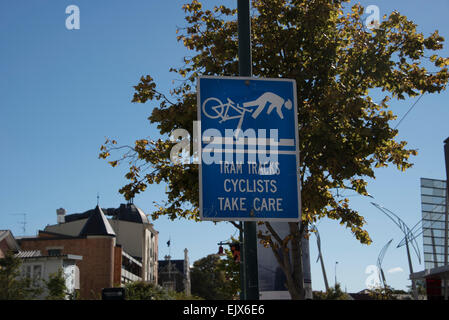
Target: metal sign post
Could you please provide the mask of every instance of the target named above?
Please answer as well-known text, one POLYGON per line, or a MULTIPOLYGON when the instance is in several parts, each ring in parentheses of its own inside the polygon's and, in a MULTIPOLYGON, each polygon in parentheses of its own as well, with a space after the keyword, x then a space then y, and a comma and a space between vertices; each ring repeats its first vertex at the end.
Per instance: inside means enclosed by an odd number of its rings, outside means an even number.
MULTIPOLYGON (((243 247, 244 259, 243 270, 245 289, 245 300, 258 300, 259 298, 258 278, 257 267, 257 245, 256 222, 244 222, 243 227, 243 247)), ((252 77, 251 41, 251 29, 250 6, 249 0, 238 0, 238 41, 239 45, 238 49, 239 61, 239 72, 240 76, 252 77)))
POLYGON ((198 121, 200 121, 199 140, 199 196, 200 218, 204 220, 219 221, 243 221, 242 274, 245 285, 243 295, 247 300, 259 299, 257 267, 257 236, 256 221, 299 222, 301 208, 299 172, 298 121, 297 115, 296 82, 291 79, 270 79, 252 78, 251 67, 250 23, 249 0, 238 0, 239 64, 239 77, 226 77, 202 76, 198 78, 197 85, 198 121))

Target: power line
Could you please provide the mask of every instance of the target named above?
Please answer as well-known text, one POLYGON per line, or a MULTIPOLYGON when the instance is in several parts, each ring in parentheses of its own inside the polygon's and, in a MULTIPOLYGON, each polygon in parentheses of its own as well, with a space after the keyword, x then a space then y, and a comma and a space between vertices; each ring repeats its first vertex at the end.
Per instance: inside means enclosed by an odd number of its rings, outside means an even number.
POLYGON ((398 129, 397 128, 400 124, 411 111, 420 100, 423 96, 424 94, 423 92, 420 96, 415 102, 404 115, 394 128, 394 129, 398 129))

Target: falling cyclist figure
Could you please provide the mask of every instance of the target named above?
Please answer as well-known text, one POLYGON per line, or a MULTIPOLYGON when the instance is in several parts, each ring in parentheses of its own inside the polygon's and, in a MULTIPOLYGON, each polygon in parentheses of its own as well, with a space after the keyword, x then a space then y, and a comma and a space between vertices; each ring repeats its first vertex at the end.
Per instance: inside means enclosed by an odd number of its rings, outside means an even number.
POLYGON ((253 101, 243 103, 243 108, 247 108, 251 106, 258 106, 258 108, 253 112, 252 116, 255 120, 263 110, 267 104, 269 104, 267 114, 270 114, 275 107, 277 113, 282 120, 283 118, 282 107, 285 106, 289 111, 292 107, 292 101, 288 98, 286 102, 282 97, 270 92, 265 92, 267 93, 262 94, 259 98, 253 101))
POLYGON ((235 135, 238 136, 240 132, 245 115, 250 113, 255 120, 258 117, 268 103, 267 115, 270 115, 275 108, 280 119, 284 119, 282 109, 285 106, 288 110, 292 109, 292 101, 289 99, 286 100, 278 95, 271 92, 265 92, 258 98, 252 101, 246 102, 241 105, 237 103, 237 104, 229 98, 227 98, 227 103, 224 103, 219 99, 215 97, 210 97, 203 102, 202 107, 203 114, 210 119, 219 119, 219 123, 222 123, 226 121, 237 119, 239 120, 236 128, 235 135))

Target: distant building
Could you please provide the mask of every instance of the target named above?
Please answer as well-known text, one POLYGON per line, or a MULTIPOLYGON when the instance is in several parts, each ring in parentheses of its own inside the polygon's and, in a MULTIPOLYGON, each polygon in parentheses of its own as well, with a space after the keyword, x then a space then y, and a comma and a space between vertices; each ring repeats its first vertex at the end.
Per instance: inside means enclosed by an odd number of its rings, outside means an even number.
POLYGON ((10 230, 0 230, 0 259, 5 257, 6 253, 9 251, 15 253, 15 257, 21 259, 21 276, 30 278, 32 281, 32 285, 39 286, 44 289, 40 296, 36 299, 42 299, 49 295, 43 282, 49 280, 51 274, 58 272, 58 270, 62 270, 66 281, 66 286, 68 295, 72 294, 79 288, 80 280, 79 268, 75 265, 78 261, 83 260, 81 256, 69 254, 61 254, 50 250, 48 255, 43 255, 39 250, 31 251, 23 251, 10 230))
POLYGON ((78 255, 84 257, 75 264, 79 267, 80 275, 80 296, 85 299, 100 298, 102 288, 111 287, 133 281, 142 280, 157 283, 157 240, 158 234, 140 209, 132 204, 123 204, 117 209, 101 209, 98 205, 95 209, 79 214, 65 215, 65 209, 57 209, 57 218, 58 224, 46 227, 37 237, 20 239, 20 244, 23 250, 39 250, 44 256, 69 255, 78 255), (111 215, 112 219, 107 220, 106 215, 111 215))
POLYGON ((425 268, 427 269, 436 268, 444 265, 444 248, 445 226, 446 196, 446 181, 434 179, 421 178, 421 195, 422 217, 423 243, 425 268))
POLYGON ((62 270, 65 279, 65 283, 67 291, 67 297, 75 293, 75 291, 80 289, 80 274, 79 269, 76 264, 78 261, 83 260, 81 256, 69 254, 54 254, 45 256, 38 250, 34 251, 19 251, 15 256, 22 260, 21 271, 22 277, 27 277, 33 280, 33 284, 42 286, 44 289, 38 299, 44 299, 48 294, 42 282, 42 280, 47 281, 49 280, 51 275, 56 273, 60 270, 62 270))
MULTIPOLYGON (((112 218, 107 220, 115 235, 117 245, 119 245, 124 253, 124 264, 135 264, 139 265, 138 278, 142 280, 157 283, 158 281, 158 233, 143 211, 132 203, 122 204, 117 208, 113 208, 101 209, 104 215, 112 218)), ((87 221, 94 211, 94 209, 78 214, 65 215, 65 210, 59 208, 57 212, 58 218, 58 224, 47 226, 43 231, 73 236, 77 236, 87 221)), ((125 270, 121 282, 122 283, 136 280, 137 278, 125 270)))
POLYGON ((443 299, 444 295, 444 279, 449 277, 449 266, 445 266, 445 238, 448 233, 447 227, 445 226, 447 197, 447 188, 445 180, 421 178, 421 191, 422 223, 423 247, 424 254, 425 270, 411 274, 410 278, 416 280, 425 280, 427 296, 428 300, 439 299, 443 299))
POLYGON ((350 300, 374 300, 374 299, 370 294, 370 292, 367 288, 356 293, 348 293, 349 299, 350 300))
POLYGON ((183 292, 187 295, 191 294, 190 266, 188 255, 188 251, 186 248, 184 251, 184 260, 172 260, 170 256, 165 256, 165 260, 160 260, 158 274, 159 272, 159 285, 165 288, 178 292, 183 292))

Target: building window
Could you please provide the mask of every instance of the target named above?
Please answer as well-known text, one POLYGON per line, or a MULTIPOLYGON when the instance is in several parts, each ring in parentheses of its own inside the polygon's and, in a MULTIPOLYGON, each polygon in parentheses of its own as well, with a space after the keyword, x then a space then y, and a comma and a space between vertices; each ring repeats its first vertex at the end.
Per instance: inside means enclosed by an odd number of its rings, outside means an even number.
POLYGON ((51 256, 57 256, 61 255, 62 251, 61 253, 61 249, 48 249, 48 255, 51 256))
POLYGON ((26 267, 25 265, 23 276, 27 278, 31 278, 31 267, 32 266, 28 265, 26 267))
POLYGON ((39 281, 42 277, 42 266, 40 265, 34 265, 33 268, 33 284, 37 285, 39 281))
POLYGON ((27 265, 23 267, 23 271, 22 276, 31 280, 32 281, 32 285, 39 285, 39 283, 43 276, 42 274, 43 272, 43 268, 41 264, 33 265, 27 265))

